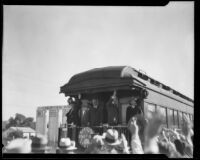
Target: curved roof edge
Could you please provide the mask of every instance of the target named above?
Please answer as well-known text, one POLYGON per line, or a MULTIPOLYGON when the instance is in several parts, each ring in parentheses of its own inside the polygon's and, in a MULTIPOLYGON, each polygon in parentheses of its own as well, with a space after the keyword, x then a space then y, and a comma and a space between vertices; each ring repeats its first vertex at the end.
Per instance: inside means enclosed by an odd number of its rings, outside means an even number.
POLYGON ((194 102, 192 99, 180 93, 168 86, 167 86, 160 82, 142 73, 134 68, 133 68, 130 66, 107 66, 109 67, 96 68, 83 72, 76 74, 70 78, 69 82, 64 85, 61 87, 60 88, 60 93, 65 93, 65 91, 69 86, 78 84, 78 83, 91 80, 99 80, 97 81, 108 79, 112 80, 113 79, 122 79, 120 78, 126 79, 135 78, 146 85, 152 85, 168 92, 189 101, 194 102))

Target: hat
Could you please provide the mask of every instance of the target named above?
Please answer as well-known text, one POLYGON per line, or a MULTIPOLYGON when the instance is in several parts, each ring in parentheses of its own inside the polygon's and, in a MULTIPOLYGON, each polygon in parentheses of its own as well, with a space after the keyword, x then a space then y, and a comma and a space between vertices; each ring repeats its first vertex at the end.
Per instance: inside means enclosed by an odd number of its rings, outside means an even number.
POLYGON ((75 141, 71 141, 70 138, 61 138, 60 141, 60 147, 65 149, 66 150, 75 150, 78 148, 76 147, 75 146, 75 141))
POLYGON ((51 148, 47 146, 48 141, 46 136, 38 134, 37 136, 30 138, 32 139, 32 143, 31 148, 32 146, 32 151, 34 152, 37 151, 35 152, 42 150, 50 149, 51 148))
POLYGON ((6 152, 9 153, 31 153, 31 145, 32 141, 30 139, 26 139, 19 138, 12 140, 5 148, 6 152))
POLYGON ((114 129, 108 129, 106 133, 103 133, 103 137, 104 143, 108 145, 113 146, 121 144, 121 141, 119 139, 118 131, 114 129))

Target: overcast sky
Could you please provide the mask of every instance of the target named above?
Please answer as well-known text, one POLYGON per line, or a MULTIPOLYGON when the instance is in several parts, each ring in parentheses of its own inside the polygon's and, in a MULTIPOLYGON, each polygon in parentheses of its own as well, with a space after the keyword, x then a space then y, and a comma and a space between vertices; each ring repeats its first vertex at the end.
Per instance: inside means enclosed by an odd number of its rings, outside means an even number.
POLYGON ((60 86, 64 85, 74 74, 98 67, 122 65, 128 65, 138 70, 141 69, 149 75, 159 81, 177 90, 193 99, 194 83, 194 2, 172 2, 164 7, 136 7, 132 6, 124 7, 120 6, 116 7, 112 6, 13 6, 4 6, 3 35, 3 120, 6 120, 17 113, 21 113, 35 118, 37 106, 60 105, 65 105, 67 101, 63 94, 59 94, 60 86))

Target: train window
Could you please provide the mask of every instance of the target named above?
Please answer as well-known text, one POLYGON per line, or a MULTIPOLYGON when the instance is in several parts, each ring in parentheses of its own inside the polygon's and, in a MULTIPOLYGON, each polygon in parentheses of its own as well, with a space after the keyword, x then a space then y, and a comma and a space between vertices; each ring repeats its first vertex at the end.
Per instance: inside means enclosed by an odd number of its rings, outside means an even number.
POLYGON ((159 106, 157 106, 157 109, 164 118, 165 120, 163 124, 166 125, 167 125, 167 121, 166 112, 166 108, 159 106))
POLYGON ((183 113, 183 115, 185 119, 185 120, 189 120, 189 119, 188 115, 189 116, 187 113, 183 113))
POLYGON ((153 118, 152 117, 153 112, 154 113, 156 109, 155 110, 155 105, 153 104, 147 104, 145 109, 148 120, 149 119, 153 118))
POLYGON ((178 113, 179 121, 179 127, 180 129, 183 123, 183 116, 182 112, 179 111, 178 113))
POLYGON ((168 120, 168 125, 170 126, 174 125, 173 111, 173 110, 168 108, 167 110, 168 120))
POLYGON ((178 114, 177 110, 174 110, 174 118, 175 126, 179 127, 178 126, 178 114))

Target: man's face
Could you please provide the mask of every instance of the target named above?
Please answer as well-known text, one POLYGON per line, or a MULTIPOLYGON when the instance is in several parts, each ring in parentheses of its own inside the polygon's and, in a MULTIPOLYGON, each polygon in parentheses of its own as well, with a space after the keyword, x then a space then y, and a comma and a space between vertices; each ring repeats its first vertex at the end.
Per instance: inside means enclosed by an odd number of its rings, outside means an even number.
POLYGON ((131 103, 132 106, 135 106, 136 104, 136 103, 135 99, 132 99, 130 103, 131 103))
POLYGON ((92 101, 93 106, 96 106, 97 105, 97 101, 98 100, 94 99, 92 101))

